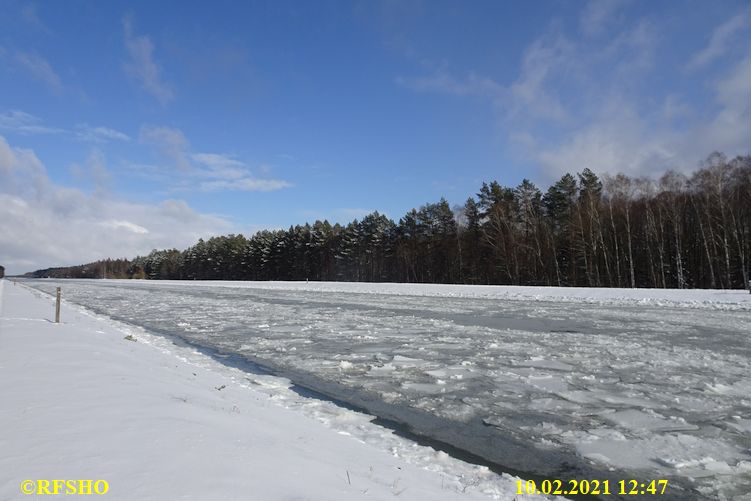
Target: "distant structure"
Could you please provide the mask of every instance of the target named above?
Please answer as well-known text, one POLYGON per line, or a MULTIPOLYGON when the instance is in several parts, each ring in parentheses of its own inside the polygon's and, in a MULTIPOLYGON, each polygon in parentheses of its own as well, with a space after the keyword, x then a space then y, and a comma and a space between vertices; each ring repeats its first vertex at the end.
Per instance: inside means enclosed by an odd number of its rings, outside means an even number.
POLYGON ((0 266, 0 278, 3 278, 4 276, 4 270, 5 270, 3 266, 0 266))

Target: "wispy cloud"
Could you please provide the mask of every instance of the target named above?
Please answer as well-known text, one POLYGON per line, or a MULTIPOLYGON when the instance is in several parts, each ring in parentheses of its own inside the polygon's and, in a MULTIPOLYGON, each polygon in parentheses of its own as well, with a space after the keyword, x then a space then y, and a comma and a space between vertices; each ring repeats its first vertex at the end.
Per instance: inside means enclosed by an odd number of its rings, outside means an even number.
POLYGON ((76 125, 73 130, 46 125, 42 119, 36 116, 20 110, 11 110, 0 113, 0 129, 24 135, 38 135, 55 134, 87 142, 102 143, 110 141, 129 141, 130 137, 124 133, 112 128, 103 126, 91 126, 85 123, 76 125))
POLYGON ((100 225, 99 226, 110 229, 119 230, 124 230, 133 233, 141 235, 145 235, 149 233, 148 229, 144 227, 126 220, 107 220, 96 224, 100 225))
POLYGON ((77 163, 72 165, 70 169, 71 174, 77 179, 90 182, 93 186, 95 191, 99 193, 105 193, 112 179, 112 175, 107 166, 106 158, 101 150, 95 148, 90 151, 85 163, 82 165, 77 163))
POLYGON ((20 12, 21 19, 30 27, 45 34, 49 34, 51 32, 39 16, 36 5, 32 3, 29 3, 22 8, 20 12))
POLYGON ((718 78, 713 88, 715 105, 708 114, 709 119, 691 120, 691 109, 672 93, 665 96, 664 105, 653 110, 641 106, 634 100, 613 97, 598 99, 599 112, 588 112, 589 124, 567 131, 564 141, 544 145, 536 144, 530 153, 552 177, 588 166, 598 172, 624 172, 634 175, 648 175, 668 169, 687 172, 693 170, 699 161, 711 152, 717 150, 733 155, 750 153, 748 139, 751 135, 751 121, 747 119, 751 114, 751 53, 718 78), (673 127, 672 122, 677 113, 682 119, 680 128, 673 127))
POLYGON ((247 164, 231 155, 205 152, 192 153, 189 141, 179 129, 169 127, 146 125, 141 128, 140 138, 142 142, 153 145, 161 155, 171 161, 178 171, 180 175, 173 189, 179 191, 273 191, 293 186, 287 181, 254 176, 247 164))
POLYGON ((148 36, 134 34, 131 18, 127 17, 123 19, 125 45, 129 58, 124 64, 124 68, 127 75, 137 81, 143 89, 159 101, 163 106, 174 98, 174 94, 170 85, 163 80, 161 67, 154 58, 154 45, 148 36))
POLYGON ((582 11, 580 17, 580 28, 583 33, 588 36, 597 35, 603 33, 610 23, 620 7, 626 4, 626 0, 590 0, 582 11))
MULTIPOLYGON (((230 155, 211 153, 198 153, 191 156, 202 168, 195 171, 195 176, 206 179, 199 181, 199 188, 203 191, 256 191, 267 192, 292 187, 291 183, 283 180, 264 178, 259 178, 253 175, 247 165, 230 155)), ((262 167, 257 168, 258 172, 266 170, 262 167)))
POLYGON ((190 170, 192 166, 188 153, 189 143, 185 136, 179 129, 163 126, 145 125, 141 127, 139 137, 142 142, 153 145, 160 153, 172 161, 176 167, 182 171, 186 172, 190 170))
POLYGON ((44 125, 42 119, 28 113, 18 110, 10 110, 0 114, 0 129, 4 129, 23 134, 58 134, 67 132, 63 129, 57 128, 44 125))
POLYGON ((77 124, 75 133, 78 138, 84 141, 100 143, 110 141, 130 141, 131 139, 128 135, 115 129, 103 126, 90 126, 88 123, 77 124))
POLYGON ((694 141, 713 144, 713 150, 719 150, 731 154, 737 153, 740 147, 745 148, 745 154, 751 152, 749 141, 751 134, 751 73, 751 50, 748 55, 737 63, 721 78, 717 82, 714 88, 716 101, 720 108, 714 117, 695 131, 694 141))
POLYGON ((597 172, 625 172, 632 175, 645 175, 669 169, 692 171, 699 160, 717 148, 731 155, 748 153, 751 125, 751 50, 734 43, 751 23, 748 10, 738 14, 712 32, 709 45, 690 62, 695 68, 705 65, 732 50, 740 56, 724 74, 715 74, 712 89, 715 98, 700 110, 689 105, 691 99, 675 87, 655 85, 644 88, 660 72, 669 71, 656 59, 663 48, 662 31, 653 18, 630 18, 628 22, 614 22, 624 2, 588 3, 581 12, 579 29, 566 31, 564 23, 554 23, 525 49, 518 72, 503 80, 491 78, 475 71, 462 79, 444 69, 426 77, 397 80, 416 92, 434 92, 467 97, 482 97, 494 105, 511 150, 526 163, 539 167, 538 181, 549 182, 566 172, 575 172, 587 166, 597 172), (599 43, 592 44, 592 36, 598 36, 599 43))
POLYGON ((490 100, 508 119, 520 115, 533 115, 558 121, 566 120, 567 112, 553 90, 549 88, 549 81, 563 68, 569 68, 575 64, 574 47, 565 37, 558 35, 550 35, 534 41, 524 52, 521 70, 516 79, 508 84, 504 84, 486 75, 471 70, 464 76, 458 76, 450 72, 445 64, 436 71, 426 76, 408 77, 400 76, 395 79, 396 83, 418 92, 434 92, 463 97, 477 97, 490 100))
POLYGON ((292 186, 288 181, 269 179, 261 179, 249 177, 233 180, 220 180, 207 181, 200 183, 201 189, 205 191, 258 191, 263 192, 274 191, 292 186))
POLYGON ((208 173, 217 178, 231 180, 240 179, 247 176, 247 166, 242 162, 232 156, 213 153, 197 153, 190 156, 197 163, 206 167, 208 173))
POLYGON ((566 120, 567 112, 555 92, 549 90, 548 83, 557 71, 566 66, 568 62, 572 60, 573 46, 567 39, 561 36, 554 36, 550 41, 542 38, 535 41, 525 50, 520 75, 510 87, 512 98, 509 108, 512 115, 527 114, 532 113, 539 117, 559 121, 566 120))
POLYGON ((431 75, 415 77, 397 77, 396 82, 401 85, 405 86, 417 91, 427 91, 438 92, 460 96, 470 96, 489 97, 494 99, 499 98, 504 94, 505 90, 500 84, 487 77, 471 72, 464 78, 459 78, 451 74, 444 68, 431 75))
POLYGON ((734 36, 751 25, 751 11, 746 10, 733 16, 714 30, 711 35, 707 46, 693 56, 687 65, 687 70, 697 70, 709 64, 715 60, 723 56, 731 46, 731 42, 734 36))
POLYGON ((17 51, 15 55, 15 59, 19 66, 25 70, 29 75, 45 84, 49 89, 55 93, 60 93, 63 87, 61 79, 46 59, 35 53, 29 52, 17 51))
POLYGON ((669 122, 678 119, 684 119, 688 117, 692 114, 692 110, 691 106, 678 96, 671 93, 664 97, 662 108, 662 114, 665 120, 669 122))
POLYGON ((587 167, 599 173, 608 173, 626 172, 633 175, 645 175, 660 169, 671 167, 681 168, 679 161, 684 159, 677 150, 679 138, 668 131, 656 131, 650 117, 645 117, 634 108, 631 102, 614 99, 599 101, 603 108, 600 113, 590 115, 590 124, 568 130, 561 141, 542 144, 538 141, 527 153, 543 168, 544 176, 548 180, 558 177, 567 172, 575 172, 587 167))

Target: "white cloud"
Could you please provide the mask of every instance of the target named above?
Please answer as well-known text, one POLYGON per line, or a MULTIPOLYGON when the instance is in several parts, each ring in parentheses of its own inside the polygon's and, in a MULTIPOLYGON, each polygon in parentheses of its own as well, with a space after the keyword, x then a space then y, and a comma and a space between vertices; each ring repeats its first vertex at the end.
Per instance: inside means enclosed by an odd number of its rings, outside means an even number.
POLYGON ((410 78, 404 77, 397 77, 395 82, 417 91, 431 91, 462 96, 472 96, 489 97, 494 99, 499 98, 504 94, 505 90, 500 84, 487 77, 481 76, 471 72, 463 79, 457 78, 450 74, 444 69, 430 76, 414 77, 410 78))
POLYGON ((20 12, 21 18, 28 26, 41 33, 48 35, 52 33, 41 19, 38 14, 36 5, 30 3, 22 8, 20 12))
POLYGON ((248 175, 248 171, 247 167, 244 163, 229 155, 210 153, 197 153, 190 156, 194 161, 207 167, 208 170, 204 171, 205 175, 222 179, 233 180, 242 179, 248 175))
POLYGON ((76 136, 83 141, 94 142, 105 142, 113 140, 116 141, 130 141, 131 138, 126 134, 117 130, 103 126, 91 126, 85 123, 76 125, 76 136))
POLYGON ((655 135, 653 126, 644 118, 627 104, 622 102, 614 102, 606 105, 601 115, 593 120, 591 124, 573 131, 560 143, 542 147, 538 144, 531 155, 542 167, 545 180, 553 180, 568 172, 573 173, 588 168, 597 173, 610 173, 625 172, 636 176, 646 175, 668 168, 682 169, 680 162, 683 158, 677 151, 678 141, 670 133, 664 132, 655 135))
POLYGON ((665 120, 670 121, 678 119, 684 119, 688 117, 692 114, 692 110, 691 106, 683 101, 678 95, 672 94, 668 94, 664 100, 662 108, 662 113, 665 120))
POLYGON ((554 77, 562 72, 573 72, 578 64, 573 44, 561 35, 547 35, 536 40, 524 51, 521 71, 516 79, 507 85, 503 84, 488 76, 472 71, 462 77, 451 74, 445 64, 431 75, 416 77, 396 77, 396 83, 418 92, 435 92, 463 97, 478 97, 487 99, 493 103, 506 119, 522 119, 539 118, 561 122, 565 121, 569 115, 550 82, 554 77))
POLYGON ((177 191, 189 191, 193 190, 208 191, 273 191, 293 186, 288 182, 283 180, 262 178, 255 177, 246 164, 231 155, 214 153, 190 153, 190 143, 180 129, 160 126, 143 126, 140 135, 141 141, 154 145, 164 156, 172 161, 182 175, 173 188, 177 191))
POLYGON ((260 191, 262 192, 273 191, 293 186, 289 182, 281 180, 267 179, 261 179, 249 177, 233 180, 219 180, 207 181, 200 183, 201 189, 205 191, 260 191))
POLYGON ((751 135, 751 54, 733 66, 714 86, 716 107, 709 115, 709 120, 685 122, 691 110, 673 95, 666 96, 664 107, 653 112, 640 112, 634 103, 620 101, 600 102, 601 110, 587 125, 569 133, 563 142, 542 147, 538 144, 531 154, 544 168, 549 178, 588 167, 596 172, 624 172, 631 175, 644 175, 657 174, 669 169, 687 173, 695 170, 700 161, 713 151, 721 151, 731 156, 750 154, 751 148, 748 139, 751 135), (684 117, 681 129, 672 128, 671 122, 675 116, 684 117))
POLYGON ((751 25, 751 16, 750 11, 745 11, 735 15, 714 30, 706 47, 694 55, 687 65, 687 69, 694 70, 704 67, 715 60, 723 56, 731 45, 732 38, 741 31, 751 25))
POLYGON ((715 85, 715 98, 720 107, 719 111, 711 121, 697 131, 696 140, 713 145, 712 151, 719 150, 731 155, 738 153, 747 153, 751 148, 749 141, 751 137, 751 53, 741 60, 722 78, 715 85))
POLYGON ((0 135, 0 261, 6 268, 6 273, 19 273, 57 265, 73 265, 109 257, 132 257, 147 253, 154 248, 184 248, 195 243, 199 238, 239 231, 236 227, 225 219, 213 215, 197 213, 181 200, 168 200, 154 204, 130 202, 95 193, 90 196, 77 189, 66 188, 55 184, 48 178, 46 170, 33 151, 12 147, 0 135))
POLYGON ((533 115, 537 117, 559 121, 564 121, 569 114, 555 93, 550 91, 546 86, 555 73, 563 68, 567 68, 573 60, 572 53, 574 49, 571 43, 561 36, 557 36, 552 40, 538 39, 527 48, 524 54, 521 72, 517 80, 511 85, 510 90, 513 97, 510 107, 512 115, 533 115))
MULTIPOLYGON (((194 175, 198 178, 202 178, 199 182, 199 189, 203 191, 258 191, 267 192, 292 187, 291 183, 283 180, 255 177, 245 163, 238 160, 234 156, 212 153, 199 153, 191 155, 192 159, 202 166, 194 171, 194 175)), ((265 166, 260 166, 257 171, 268 174, 270 170, 265 166)))
POLYGON ((162 216, 179 221, 186 224, 199 224, 203 216, 191 209, 186 201, 175 199, 168 199, 159 204, 159 212, 162 216))
POLYGON ((162 126, 157 126, 145 125, 141 127, 140 136, 141 141, 155 146, 158 151, 173 161, 180 170, 188 172, 192 167, 188 153, 189 143, 187 139, 179 129, 162 126))
POLYGON ((526 120, 531 117, 562 121, 566 120, 568 113, 554 91, 548 88, 549 80, 562 69, 569 70, 574 66, 573 45, 562 36, 539 38, 524 51, 521 73, 510 85, 504 85, 490 77, 471 71, 464 77, 459 77, 450 73, 445 66, 429 76, 411 77, 396 77, 396 83, 418 92, 435 92, 464 97, 478 97, 490 100, 509 119, 522 117, 526 120))
POLYGON ((665 32, 653 19, 644 18, 615 23, 622 1, 604 2, 594 1, 581 11, 579 33, 565 32, 565 24, 555 22, 524 51, 520 68, 507 84, 473 72, 470 78, 457 78, 444 69, 431 77, 397 81, 417 91, 434 91, 461 96, 482 96, 496 107, 509 144, 524 162, 541 168, 536 181, 543 183, 551 182, 565 172, 576 172, 588 167, 599 174, 623 172, 634 176, 656 174, 668 169, 686 172, 694 171, 700 160, 713 151, 720 150, 731 156, 748 154, 751 129, 751 55, 747 46, 732 45, 741 30, 751 25, 751 10, 735 16, 716 30, 708 47, 695 58, 693 65, 705 65, 733 49, 735 53, 744 51, 713 84, 714 100, 709 102, 688 97, 698 82, 682 82, 674 87, 655 83, 666 71, 669 75, 674 68, 656 58, 663 54, 665 32))
POLYGON ((743 110, 748 108, 751 103, 751 53, 748 56, 738 62, 732 69, 725 78, 719 80, 716 87, 717 99, 725 107, 743 110))
POLYGON ((0 114, 0 129, 8 130, 23 134, 57 134, 66 132, 63 129, 45 126, 40 118, 19 110, 11 110, 0 114))
POLYGON ((625 0, 590 0, 580 15, 580 28, 585 35, 591 36, 601 34, 611 21, 618 9, 622 7, 626 2, 625 0))
POLYGON ((11 148, 4 137, 0 136, 0 190, 22 193, 33 194, 44 189, 47 182, 46 172, 41 162, 32 150, 18 148, 11 148))
POLYGON ((123 133, 114 129, 102 126, 92 127, 85 123, 77 125, 73 131, 57 127, 53 127, 45 125, 42 119, 38 117, 20 110, 10 110, 5 112, 0 113, 0 129, 6 130, 25 135, 58 134, 74 137, 83 141, 103 143, 112 140, 129 141, 130 137, 123 133))
POLYGON ((104 193, 111 180, 112 176, 107 166, 105 156, 99 149, 91 149, 84 166, 77 164, 73 164, 70 169, 72 174, 79 179, 89 180, 93 185, 97 192, 104 193))
MULTIPOLYGON (((606 63, 615 63, 611 80, 617 85, 623 85, 631 80, 635 80, 653 67, 655 52, 657 48, 659 37, 659 30, 650 22, 646 20, 641 20, 632 27, 626 28, 615 36, 611 42, 603 49, 601 55, 606 63)), ((599 54, 595 51, 595 58, 599 54)))
POLYGON ((129 57, 124 66, 126 74, 139 82, 143 89, 154 97, 163 105, 172 100, 174 96, 171 86, 162 79, 162 69, 156 61, 153 54, 154 46, 150 38, 144 35, 139 36, 134 33, 131 19, 126 17, 123 21, 125 44, 129 57))
POLYGON ((39 55, 34 53, 18 51, 15 55, 16 62, 34 78, 46 84, 53 92, 58 93, 62 90, 62 82, 59 76, 54 70, 48 61, 39 55))
POLYGON ((107 228, 118 229, 122 229, 137 234, 148 234, 149 230, 144 227, 128 221, 118 220, 109 220, 98 223, 98 225, 107 228))

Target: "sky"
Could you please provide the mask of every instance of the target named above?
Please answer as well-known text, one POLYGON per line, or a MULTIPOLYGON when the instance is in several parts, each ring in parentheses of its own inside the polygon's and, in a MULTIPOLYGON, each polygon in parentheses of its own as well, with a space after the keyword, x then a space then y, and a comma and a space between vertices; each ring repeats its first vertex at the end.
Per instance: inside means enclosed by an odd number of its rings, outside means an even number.
POLYGON ((487 180, 514 187, 527 177, 544 190, 563 174, 589 168, 597 173, 656 177, 668 169, 690 173, 714 150, 733 156, 751 152, 751 4, 747 1, 648 1, 626 0, 512 2, 443 0, 210 2, 91 1, 39 2, 0 0, 0 263, 10 273, 148 253, 153 248, 183 248, 214 235, 254 232, 321 220, 344 223, 378 209, 396 221, 410 209, 443 198, 459 206, 487 180))

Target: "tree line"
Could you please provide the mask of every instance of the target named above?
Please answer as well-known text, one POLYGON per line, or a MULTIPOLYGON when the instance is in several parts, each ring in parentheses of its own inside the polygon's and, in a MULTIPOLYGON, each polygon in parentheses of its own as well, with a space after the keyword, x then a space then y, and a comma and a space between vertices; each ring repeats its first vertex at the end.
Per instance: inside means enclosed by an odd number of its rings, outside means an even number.
POLYGON ((732 159, 715 152, 690 177, 670 170, 658 179, 628 177, 623 174, 599 177, 588 168, 575 175, 565 174, 544 192, 526 178, 516 187, 503 186, 496 182, 483 183, 477 194, 468 198, 463 206, 450 207, 445 199, 410 210, 396 222, 377 211, 344 225, 320 221, 279 230, 263 230, 248 238, 238 234, 202 239, 186 250, 157 250, 134 259, 105 260, 80 266, 39 270, 28 275, 38 277, 175 279, 180 280, 290 280, 489 284, 614 287, 697 288, 741 288, 748 284, 751 261, 751 155, 732 159))

